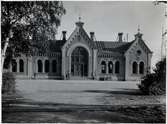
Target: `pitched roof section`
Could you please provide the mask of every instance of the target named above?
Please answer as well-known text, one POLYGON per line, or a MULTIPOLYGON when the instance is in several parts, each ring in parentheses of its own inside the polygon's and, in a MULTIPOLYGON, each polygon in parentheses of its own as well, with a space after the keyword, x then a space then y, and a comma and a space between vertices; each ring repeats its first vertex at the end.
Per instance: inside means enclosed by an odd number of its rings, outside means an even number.
POLYGON ((53 40, 55 41, 50 41, 50 43, 49 48, 51 52, 61 52, 61 48, 62 48, 66 41, 67 40, 53 40))
MULTIPOLYGON (((123 53, 127 51, 125 50, 129 50, 128 49, 134 41, 130 42, 121 42, 115 41, 117 42, 103 41, 94 41, 94 48, 97 49, 105 51, 109 51, 123 53)), ((50 41, 50 43, 49 48, 51 52, 61 52, 61 48, 62 48, 66 41, 62 40, 58 40, 54 41, 50 41)))
MULTIPOLYGON (((111 41, 93 41, 94 45, 94 48, 97 49, 105 51, 108 51, 121 53, 125 53, 135 41, 136 40, 129 42, 123 42, 113 41, 115 42, 111 41)), ((52 52, 61 52, 61 48, 62 48, 66 41, 64 40, 55 40, 53 41, 54 40, 50 41, 49 50, 52 52)), ((148 45, 143 44, 148 48, 149 52, 151 52, 151 50, 146 46, 148 45)))
POLYGON ((94 48, 99 49, 106 51, 111 51, 115 52, 124 53, 127 49, 128 51, 128 49, 134 41, 130 42, 121 42, 115 41, 117 42, 105 41, 94 41, 94 48))
POLYGON ((143 40, 139 40, 139 43, 143 44, 145 46, 149 53, 153 53, 143 40))

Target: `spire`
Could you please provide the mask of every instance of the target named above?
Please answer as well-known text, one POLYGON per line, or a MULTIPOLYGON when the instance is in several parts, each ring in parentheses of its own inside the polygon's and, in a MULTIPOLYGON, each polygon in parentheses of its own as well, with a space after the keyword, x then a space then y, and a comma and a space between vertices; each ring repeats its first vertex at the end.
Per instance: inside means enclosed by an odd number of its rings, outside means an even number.
POLYGON ((79 16, 79 22, 81 22, 81 16, 79 16))
POLYGON ((140 25, 138 25, 138 27, 137 32, 139 33, 135 34, 135 39, 138 39, 136 38, 141 39, 142 39, 142 35, 144 34, 140 33, 140 25))
POLYGON ((138 33, 140 33, 140 25, 138 25, 138 33))
POLYGON ((79 28, 83 27, 84 23, 81 21, 81 17, 80 15, 78 19, 80 20, 77 22, 76 21, 76 26, 81 27, 79 28))

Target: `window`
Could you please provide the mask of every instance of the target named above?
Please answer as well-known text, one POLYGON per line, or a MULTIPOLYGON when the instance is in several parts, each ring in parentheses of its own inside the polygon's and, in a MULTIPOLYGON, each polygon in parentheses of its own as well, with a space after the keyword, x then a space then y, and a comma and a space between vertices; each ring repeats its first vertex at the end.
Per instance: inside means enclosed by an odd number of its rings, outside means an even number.
POLYGON ((118 60, 115 64, 115 72, 117 75, 120 71, 120 64, 118 60))
POLYGON ((137 50, 137 55, 141 55, 142 51, 141 53, 141 50, 137 50))
POLYGON ((48 73, 50 69, 49 70, 50 66, 49 60, 45 60, 45 72, 48 73))
POLYGON ((43 65, 41 60, 38 60, 38 72, 43 72, 43 65))
POLYGON ((106 65, 105 61, 102 61, 101 64, 101 71, 102 73, 106 73, 106 65))
POLYGON ((54 74, 57 70, 57 64, 56 60, 53 60, 52 63, 52 72, 54 72, 54 74))
POLYGON ((19 65, 20 67, 19 68, 19 72, 24 72, 24 62, 21 58, 19 61, 19 65))
POLYGON ((17 72, 17 65, 16 60, 13 59, 12 62, 12 72, 17 72))
POLYGON ((144 62, 140 62, 139 67, 139 72, 140 74, 144 74, 144 62))
POLYGON ((108 71, 109 73, 113 73, 113 64, 111 60, 108 64, 108 71))
POLYGON ((132 72, 133 74, 137 74, 138 69, 137 64, 136 62, 133 62, 132 68, 132 72))

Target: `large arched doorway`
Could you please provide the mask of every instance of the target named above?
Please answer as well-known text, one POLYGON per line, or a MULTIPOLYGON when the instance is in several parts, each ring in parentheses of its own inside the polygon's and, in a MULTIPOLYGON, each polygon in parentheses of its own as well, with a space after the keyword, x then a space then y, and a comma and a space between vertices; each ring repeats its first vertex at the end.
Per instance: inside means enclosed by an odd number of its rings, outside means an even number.
POLYGON ((77 76, 81 77, 88 76, 88 53, 86 49, 82 47, 76 47, 73 51, 71 55, 71 76, 77 76))

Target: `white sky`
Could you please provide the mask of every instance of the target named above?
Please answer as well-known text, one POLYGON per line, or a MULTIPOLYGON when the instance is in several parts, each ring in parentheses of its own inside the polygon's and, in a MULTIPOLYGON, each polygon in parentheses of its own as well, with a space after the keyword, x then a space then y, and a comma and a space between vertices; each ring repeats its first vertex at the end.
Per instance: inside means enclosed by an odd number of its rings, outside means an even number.
POLYGON ((127 2, 116 1, 118 2, 110 1, 93 1, 95 2, 87 1, 82 2, 80 1, 66 1, 64 2, 63 3, 65 8, 67 12, 65 13, 67 14, 62 17, 61 25, 58 30, 57 40, 58 39, 60 39, 62 30, 66 30, 67 32, 67 38, 68 38, 75 28, 75 22, 79 20, 78 19, 79 15, 81 15, 82 20, 85 24, 84 23, 84 28, 88 34, 88 36, 90 31, 94 31, 95 33, 96 40, 109 41, 115 41, 117 38, 117 33, 119 32, 123 32, 124 34, 125 39, 127 35, 128 32, 129 41, 132 41, 134 38, 134 34, 138 33, 137 32, 138 25, 140 25, 140 29, 143 34, 143 38, 145 42, 153 52, 152 63, 152 67, 159 59, 160 61, 161 51, 160 53, 161 46, 162 36, 161 38, 162 32, 162 27, 165 23, 164 8, 165 8, 163 4, 162 4, 155 6, 152 1, 143 1, 137 2, 133 1, 127 2))

